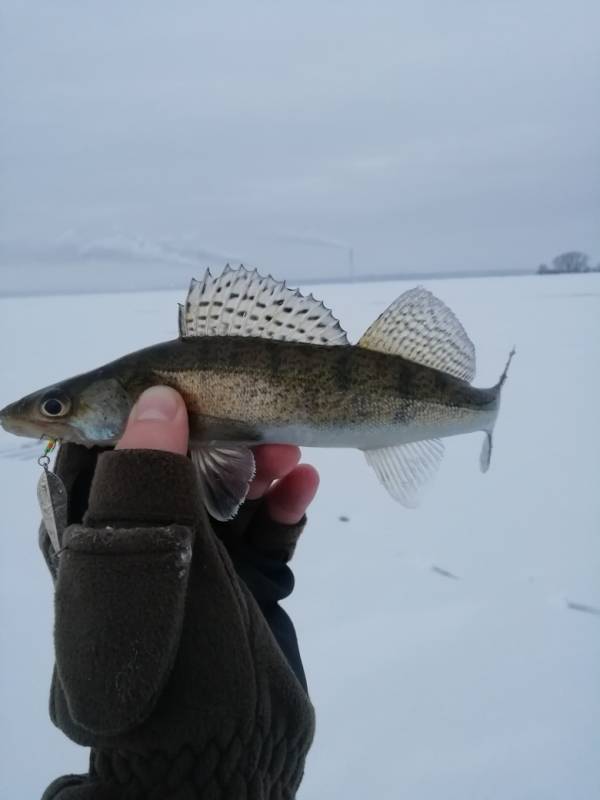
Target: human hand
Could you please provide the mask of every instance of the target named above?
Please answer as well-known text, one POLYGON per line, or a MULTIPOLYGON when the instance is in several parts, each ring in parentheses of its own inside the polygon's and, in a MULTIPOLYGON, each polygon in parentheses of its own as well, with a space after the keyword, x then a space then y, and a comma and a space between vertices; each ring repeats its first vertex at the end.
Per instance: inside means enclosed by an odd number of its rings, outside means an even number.
MULTIPOLYGON (((256 473, 248 491, 248 500, 264 497, 269 515, 275 522, 292 525, 301 519, 316 493, 319 483, 318 471, 310 464, 298 464, 301 454, 298 446, 290 445, 268 444, 254 448, 256 473)), ((132 410, 124 434, 115 449, 149 449, 162 450, 182 455, 187 455, 189 443, 189 429, 187 411, 182 397, 173 389, 163 386, 155 386, 145 391, 140 397, 132 410)))

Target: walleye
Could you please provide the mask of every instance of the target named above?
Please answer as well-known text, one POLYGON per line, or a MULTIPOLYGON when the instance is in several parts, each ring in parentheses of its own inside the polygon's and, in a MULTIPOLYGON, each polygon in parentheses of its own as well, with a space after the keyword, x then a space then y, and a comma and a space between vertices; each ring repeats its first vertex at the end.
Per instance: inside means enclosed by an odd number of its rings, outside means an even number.
POLYGON ((496 386, 484 390, 470 385, 475 373, 475 348, 457 318, 440 300, 420 286, 401 295, 367 330, 356 345, 350 344, 339 322, 322 303, 256 271, 227 266, 219 276, 207 271, 202 281, 192 280, 185 304, 179 306, 179 338, 137 351, 99 368, 30 394, 0 411, 0 422, 7 431, 23 436, 48 438, 88 445, 111 446, 120 438, 130 411, 142 391, 156 383, 171 386, 183 395, 190 419, 190 454, 198 473, 201 492, 208 511, 218 520, 232 519, 245 497, 255 469, 251 446, 266 443, 361 449, 388 492, 404 506, 415 507, 420 488, 433 476, 443 456, 443 437, 482 430, 485 435, 480 461, 482 472, 488 470, 501 390, 514 349, 496 386))

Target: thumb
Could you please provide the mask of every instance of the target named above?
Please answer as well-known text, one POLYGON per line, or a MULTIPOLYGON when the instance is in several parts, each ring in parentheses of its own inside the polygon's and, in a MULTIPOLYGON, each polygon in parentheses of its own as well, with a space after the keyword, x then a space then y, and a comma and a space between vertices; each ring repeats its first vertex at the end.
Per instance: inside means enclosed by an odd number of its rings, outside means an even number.
POLYGON ((187 455, 189 435, 187 411, 183 399, 175 390, 165 386, 154 386, 142 393, 131 411, 124 433, 115 449, 157 449, 183 455, 187 455))

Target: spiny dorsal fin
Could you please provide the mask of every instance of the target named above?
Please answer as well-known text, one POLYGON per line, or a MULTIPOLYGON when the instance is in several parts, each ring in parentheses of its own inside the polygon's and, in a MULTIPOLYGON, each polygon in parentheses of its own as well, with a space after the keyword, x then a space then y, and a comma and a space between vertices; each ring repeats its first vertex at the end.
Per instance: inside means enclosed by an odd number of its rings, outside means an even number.
POLYGON ((441 462, 444 452, 444 444, 438 439, 431 439, 364 451, 367 461, 374 469, 379 479, 393 498, 408 508, 416 508, 419 501, 419 491, 435 474, 441 462))
POLYGON ((470 382, 475 377, 475 349, 459 320, 445 304, 424 288, 416 287, 397 298, 368 329, 357 344, 362 347, 402 356, 407 359, 442 371, 470 382))
POLYGON ((213 277, 209 269, 201 281, 192 280, 185 304, 179 315, 180 335, 185 337, 196 336, 248 336, 290 341, 298 341, 329 345, 347 345, 348 341, 345 333, 331 311, 311 295, 303 296, 299 291, 288 288, 284 282, 278 282, 270 276, 264 277, 255 270, 250 271, 241 265, 234 270, 228 264, 220 275, 213 277))

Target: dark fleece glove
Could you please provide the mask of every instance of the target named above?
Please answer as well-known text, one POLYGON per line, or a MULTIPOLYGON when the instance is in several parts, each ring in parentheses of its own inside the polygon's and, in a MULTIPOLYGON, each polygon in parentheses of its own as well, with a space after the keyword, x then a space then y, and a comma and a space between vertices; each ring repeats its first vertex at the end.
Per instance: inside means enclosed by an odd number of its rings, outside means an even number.
POLYGON ((233 523, 211 524, 199 500, 193 465, 184 457, 157 451, 108 451, 99 456, 76 446, 63 446, 56 466, 69 491, 70 519, 59 554, 54 553, 42 528, 41 543, 55 580, 55 662, 50 709, 52 720, 75 742, 92 747, 89 775, 62 777, 47 789, 43 800, 190 800, 197 798, 264 800, 295 797, 314 732, 314 713, 306 692, 293 626, 277 602, 292 590, 293 582, 287 563, 303 524, 281 527, 267 520, 260 502, 246 504, 233 523))

